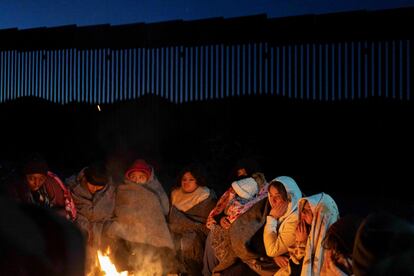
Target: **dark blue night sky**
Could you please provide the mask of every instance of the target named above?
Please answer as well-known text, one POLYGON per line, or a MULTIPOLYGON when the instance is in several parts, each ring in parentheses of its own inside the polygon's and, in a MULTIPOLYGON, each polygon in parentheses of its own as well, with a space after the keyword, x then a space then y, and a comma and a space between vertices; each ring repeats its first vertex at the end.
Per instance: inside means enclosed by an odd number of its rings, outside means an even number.
POLYGON ((209 0, 198 1, 188 0, 147 0, 143 1, 129 0, 42 0, 35 1, 28 0, 5 0, 0 2, 0 29, 13 28, 22 29, 40 27, 50 27, 75 24, 79 26, 102 24, 111 24, 115 25, 142 22, 148 23, 180 19, 190 20, 213 17, 234 17, 265 13, 270 17, 282 17, 314 13, 315 14, 356 10, 374 10, 413 6, 414 0, 342 0, 338 1, 326 0, 209 0))

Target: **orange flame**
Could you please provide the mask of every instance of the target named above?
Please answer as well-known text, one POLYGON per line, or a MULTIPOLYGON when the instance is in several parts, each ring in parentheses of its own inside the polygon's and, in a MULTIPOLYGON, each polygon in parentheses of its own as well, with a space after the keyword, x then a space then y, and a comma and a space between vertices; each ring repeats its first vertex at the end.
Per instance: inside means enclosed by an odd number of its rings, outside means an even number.
POLYGON ((128 276, 128 271, 118 272, 115 266, 111 261, 108 255, 110 254, 110 252, 109 247, 103 255, 99 249, 97 252, 99 263, 101 270, 106 274, 104 275, 113 276, 128 276))

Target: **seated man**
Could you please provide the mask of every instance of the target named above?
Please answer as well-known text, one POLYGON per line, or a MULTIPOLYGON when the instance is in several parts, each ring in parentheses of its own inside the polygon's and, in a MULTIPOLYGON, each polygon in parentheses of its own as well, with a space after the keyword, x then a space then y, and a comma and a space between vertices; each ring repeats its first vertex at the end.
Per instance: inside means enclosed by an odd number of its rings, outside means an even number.
POLYGON ((14 180, 10 181, 8 188, 8 193, 18 202, 28 204, 32 204, 54 209, 60 215, 64 216, 68 219, 73 220, 76 218, 76 210, 70 193, 66 187, 57 175, 49 171, 47 162, 39 156, 33 156, 26 162, 20 175, 16 176, 14 180))
POLYGON ((73 175, 66 180, 72 194, 77 210, 77 216, 75 223, 84 235, 86 242, 86 267, 87 271, 92 273, 94 269, 96 254, 98 249, 102 250, 106 249, 106 241, 104 231, 105 227, 111 223, 111 219, 113 215, 115 204, 115 187, 110 176, 108 174, 105 165, 101 161, 90 165, 81 170, 78 174, 73 175))

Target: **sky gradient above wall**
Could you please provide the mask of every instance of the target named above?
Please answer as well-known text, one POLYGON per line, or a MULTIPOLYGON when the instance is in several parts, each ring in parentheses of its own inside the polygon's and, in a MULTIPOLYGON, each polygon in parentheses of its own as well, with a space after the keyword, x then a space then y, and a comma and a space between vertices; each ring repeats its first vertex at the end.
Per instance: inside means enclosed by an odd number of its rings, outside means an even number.
POLYGON ((315 14, 359 10, 375 10, 414 6, 414 0, 334 0, 232 0, 129 0, 39 0, 35 1, 29 0, 2 0, 0 4, 0 29, 14 28, 23 29, 42 27, 51 27, 75 24, 79 26, 106 24, 116 25, 143 22, 147 23, 174 20, 192 20, 213 17, 234 17, 265 13, 270 17, 282 17, 309 14, 315 14))

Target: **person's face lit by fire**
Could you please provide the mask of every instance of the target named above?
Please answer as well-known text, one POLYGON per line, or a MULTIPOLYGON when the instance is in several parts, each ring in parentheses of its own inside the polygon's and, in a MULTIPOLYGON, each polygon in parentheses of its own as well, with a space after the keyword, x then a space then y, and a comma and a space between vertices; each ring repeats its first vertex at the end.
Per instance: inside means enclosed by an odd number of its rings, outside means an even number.
POLYGON ((129 180, 135 183, 140 184, 145 184, 148 180, 148 175, 145 173, 141 171, 132 171, 128 176, 129 180))
POLYGON ((105 187, 104 186, 100 186, 91 184, 92 183, 87 182, 87 188, 89 192, 93 195, 94 194, 100 190, 101 190, 105 187))
POLYGON ((281 195, 276 187, 270 185, 268 197, 269 195, 269 201, 273 209, 274 208, 283 205, 288 205, 289 202, 286 199, 285 201, 282 195, 281 195))
POLYGON ((237 177, 248 176, 247 172, 245 168, 239 168, 236 173, 237 177))
POLYGON ((45 182, 47 178, 47 176, 43 174, 37 173, 33 173, 35 174, 27 174, 26 176, 26 180, 30 190, 33 191, 33 192, 38 190, 45 182))
POLYGON ((303 206, 301 213, 301 217, 308 225, 312 225, 313 215, 310 204, 306 201, 303 206))
POLYGON ((198 185, 196 179, 190 172, 186 172, 182 177, 181 182, 181 186, 183 191, 187 193, 190 193, 194 191, 198 188, 198 185))

